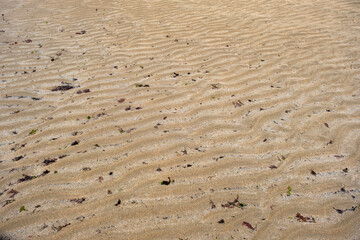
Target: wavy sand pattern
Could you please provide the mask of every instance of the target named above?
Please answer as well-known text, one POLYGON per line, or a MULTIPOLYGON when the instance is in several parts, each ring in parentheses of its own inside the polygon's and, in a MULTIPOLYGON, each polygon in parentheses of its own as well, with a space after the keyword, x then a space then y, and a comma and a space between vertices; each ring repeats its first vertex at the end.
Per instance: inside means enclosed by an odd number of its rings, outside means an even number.
POLYGON ((257 1, 171 0, 108 1, 0 0, 0 7, 0 139, 0 233, 3 239, 360 239, 360 167, 360 4, 353 0, 326 1, 264 0, 257 1))

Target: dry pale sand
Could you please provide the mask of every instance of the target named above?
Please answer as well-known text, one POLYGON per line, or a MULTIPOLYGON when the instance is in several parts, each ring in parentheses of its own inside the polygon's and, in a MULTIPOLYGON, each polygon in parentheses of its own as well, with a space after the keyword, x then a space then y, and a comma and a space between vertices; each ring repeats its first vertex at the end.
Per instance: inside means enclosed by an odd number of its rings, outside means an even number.
POLYGON ((356 0, 271 0, 267 1, 163 0, 115 1, 75 0, 0 0, 0 105, 0 231, 1 239, 294 239, 360 239, 360 166, 360 3, 356 0))

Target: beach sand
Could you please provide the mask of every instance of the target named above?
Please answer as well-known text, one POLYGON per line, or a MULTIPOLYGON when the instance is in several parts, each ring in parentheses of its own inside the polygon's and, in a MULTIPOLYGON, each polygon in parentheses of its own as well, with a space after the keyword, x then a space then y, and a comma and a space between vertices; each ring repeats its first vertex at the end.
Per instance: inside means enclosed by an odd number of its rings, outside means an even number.
POLYGON ((87 0, 65 1, 45 0, 0 0, 0 233, 1 239, 291 239, 360 239, 360 166, 360 3, 353 0, 326 1, 265 0, 255 1, 175 0, 103 1, 87 0))

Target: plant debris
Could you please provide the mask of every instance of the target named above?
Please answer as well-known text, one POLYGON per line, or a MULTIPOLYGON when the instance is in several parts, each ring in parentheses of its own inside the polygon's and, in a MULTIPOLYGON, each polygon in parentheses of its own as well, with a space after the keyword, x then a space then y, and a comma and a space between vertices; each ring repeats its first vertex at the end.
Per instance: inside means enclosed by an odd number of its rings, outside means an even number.
POLYGON ((29 133, 29 135, 32 135, 36 133, 37 131, 37 129, 32 129, 29 133))
POLYGON ((13 189, 11 189, 11 190, 7 192, 7 194, 11 194, 12 195, 8 197, 13 198, 14 198, 16 194, 20 193, 19 192, 13 189))
POLYGON ((238 201, 239 197, 239 196, 238 194, 236 199, 234 199, 234 201, 226 203, 227 204, 221 204, 222 207, 227 208, 233 208, 235 207, 243 209, 246 205, 247 207, 247 204, 242 203, 238 201))
POLYGON ((4 207, 9 204, 15 201, 15 199, 10 199, 6 200, 4 205, 1 207, 4 207))
POLYGON ((290 196, 291 194, 292 189, 289 185, 288 187, 287 190, 288 188, 287 192, 287 196, 290 196))
POLYGON ((274 165, 269 166, 270 169, 276 169, 278 168, 274 165))
POLYGON ((83 30, 79 32, 76 32, 76 34, 81 35, 85 34, 87 31, 83 30))
POLYGON ((255 230, 251 224, 247 222, 244 221, 242 224, 242 225, 247 227, 252 230, 255 230))
POLYGON ((38 176, 43 176, 47 175, 50 171, 48 170, 46 170, 41 174, 38 176))
POLYGON ((335 210, 340 214, 342 214, 347 211, 355 211, 358 206, 352 206, 351 208, 343 210, 334 208, 334 210, 335 210))
POLYGON ((122 99, 118 99, 117 102, 119 103, 123 103, 125 100, 125 98, 120 98, 122 99))
POLYGON ((70 202, 75 202, 79 204, 81 204, 87 199, 83 197, 83 198, 70 199, 70 202))
POLYGON ((85 167, 81 169, 84 171, 90 171, 92 169, 89 167, 85 167))
POLYGON ((168 177, 168 181, 165 180, 161 182, 161 185, 170 185, 168 184, 173 183, 176 181, 172 180, 170 179, 172 178, 168 177))
POLYGON ((326 123, 323 124, 328 128, 329 128, 329 125, 326 123))
POLYGON ((91 92, 90 89, 85 89, 83 90, 79 90, 78 89, 77 94, 87 93, 91 92))
POLYGON ((23 175, 24 177, 18 180, 18 183, 32 180, 33 179, 37 177, 35 176, 31 176, 24 174, 23 175))
POLYGON ((98 179, 99 182, 101 182, 105 179, 101 176, 99 176, 98 179))
POLYGON ((311 174, 315 176, 318 174, 315 172, 316 171, 311 170, 311 174))
POLYGON ((54 230, 58 231, 58 232, 64 228, 72 224, 70 223, 66 223, 66 224, 56 227, 53 225, 52 228, 54 230))
POLYGON ((14 161, 18 161, 24 158, 26 155, 23 156, 23 155, 16 157, 11 160, 14 161))
POLYGON ((43 162, 44 166, 50 165, 51 164, 57 161, 57 158, 52 158, 54 159, 47 158, 49 159, 45 159, 43 162))
POLYGON ((71 89, 75 87, 67 85, 66 85, 63 85, 55 87, 50 91, 66 91, 71 89))
POLYGON ((75 140, 77 141, 75 141, 70 145, 73 146, 80 144, 79 143, 79 141, 75 140))
MULTIPOLYGON (((117 202, 115 205, 116 206, 117 206, 121 204, 121 200, 119 198, 117 202)), ((111 191, 110 190, 110 192, 111 192, 111 191)))
POLYGON ((30 39, 28 39, 23 42, 27 43, 31 43, 33 41, 30 39))
POLYGON ((244 105, 239 99, 238 101, 234 102, 232 102, 235 108, 238 107, 240 107, 244 105))
POLYGON ((210 198, 210 202, 209 202, 211 206, 211 210, 212 209, 216 208, 216 206, 212 200, 210 198))
POLYGON ((19 211, 21 212, 26 210, 25 207, 26 206, 21 206, 19 211))
POLYGON ((225 223, 224 219, 221 219, 217 222, 221 224, 225 223))
POLYGON ((138 87, 151 87, 147 84, 142 84, 136 83, 135 86, 138 87))
POLYGON ((297 221, 302 222, 308 222, 315 223, 315 219, 311 216, 312 217, 305 217, 303 216, 299 213, 297 213, 295 217, 296 217, 297 221))

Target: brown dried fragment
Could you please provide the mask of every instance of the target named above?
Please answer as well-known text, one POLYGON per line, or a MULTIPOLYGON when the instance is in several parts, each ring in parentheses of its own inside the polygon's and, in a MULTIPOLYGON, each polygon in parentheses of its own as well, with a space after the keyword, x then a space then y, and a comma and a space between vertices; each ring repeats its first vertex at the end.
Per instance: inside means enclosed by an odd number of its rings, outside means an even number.
POLYGON ((269 166, 270 169, 276 169, 278 168, 274 165, 269 166))
POLYGON ((224 219, 221 219, 217 222, 221 224, 225 223, 224 219))
POLYGON ((297 213, 295 217, 296 217, 297 221, 302 222, 308 222, 315 223, 315 219, 311 216, 312 217, 305 217, 303 216, 299 213, 297 213))
POLYGON ((9 204, 15 201, 15 199, 10 199, 6 200, 4 205, 1 207, 4 207, 9 204))
POLYGON ((324 123, 324 124, 328 129, 329 127, 328 123, 324 123))
POLYGON ((105 179, 101 176, 99 176, 98 179, 99 182, 101 182, 105 179))
POLYGON ((334 155, 334 157, 339 158, 344 158, 346 156, 342 155, 334 155))
POLYGON ((50 171, 49 170, 45 170, 42 174, 38 175, 40 176, 38 177, 43 176, 47 175, 50 171))
POLYGON ((117 202, 115 205, 116 206, 120 205, 121 204, 121 200, 119 198, 117 202))
POLYGON ((212 200, 210 198, 210 202, 209 202, 211 206, 211 210, 212 209, 216 208, 216 206, 212 200))
POLYGON ((33 41, 30 39, 28 39, 23 42, 27 43, 31 43, 33 41))
POLYGON ((221 204, 222 207, 227 208, 233 208, 235 207, 243 209, 246 205, 247 207, 247 204, 242 203, 238 201, 239 197, 239 196, 238 194, 236 199, 233 200, 235 201, 230 202, 225 203, 227 204, 221 204))
POLYGON ((235 108, 238 107, 240 107, 244 105, 239 99, 238 101, 234 102, 232 102, 235 108))
POLYGON ((315 176, 318 174, 315 172, 316 171, 311 170, 311 174, 315 176))
POLYGON ((52 229, 57 231, 58 232, 64 228, 72 224, 70 223, 66 223, 66 224, 59 226, 55 227, 53 224, 52 229))
POLYGON ((79 32, 76 32, 76 34, 81 35, 85 34, 86 32, 87 31, 83 30, 79 32))
POLYGON ((92 169, 89 167, 85 167, 81 169, 84 171, 90 171, 92 169))
POLYGON ((50 91, 66 91, 71 89, 75 87, 67 85, 66 85, 63 85, 55 87, 50 91))
POLYGON ((11 160, 13 161, 18 161, 24 158, 26 155, 22 155, 17 157, 16 157, 11 160))
POLYGON ((54 159, 47 158, 49 159, 45 159, 43 162, 44 166, 50 165, 51 164, 55 162, 56 162, 57 158, 52 158, 54 159))
POLYGON ((24 177, 18 180, 18 183, 32 180, 33 179, 37 177, 35 176, 31 176, 24 174, 23 175, 24 177))
POLYGON ((252 230, 255 230, 250 223, 244 221, 242 224, 242 225, 247 227, 252 230))
POLYGON ((119 103, 123 103, 125 100, 125 98, 120 98, 122 99, 118 99, 117 102, 119 103))
POLYGON ((7 194, 11 194, 12 195, 8 197, 13 198, 14 198, 16 194, 20 193, 19 192, 13 189, 11 189, 11 190, 7 192, 7 194))
POLYGON ((79 204, 81 204, 87 199, 83 197, 83 198, 70 199, 70 202, 75 202, 79 204))

